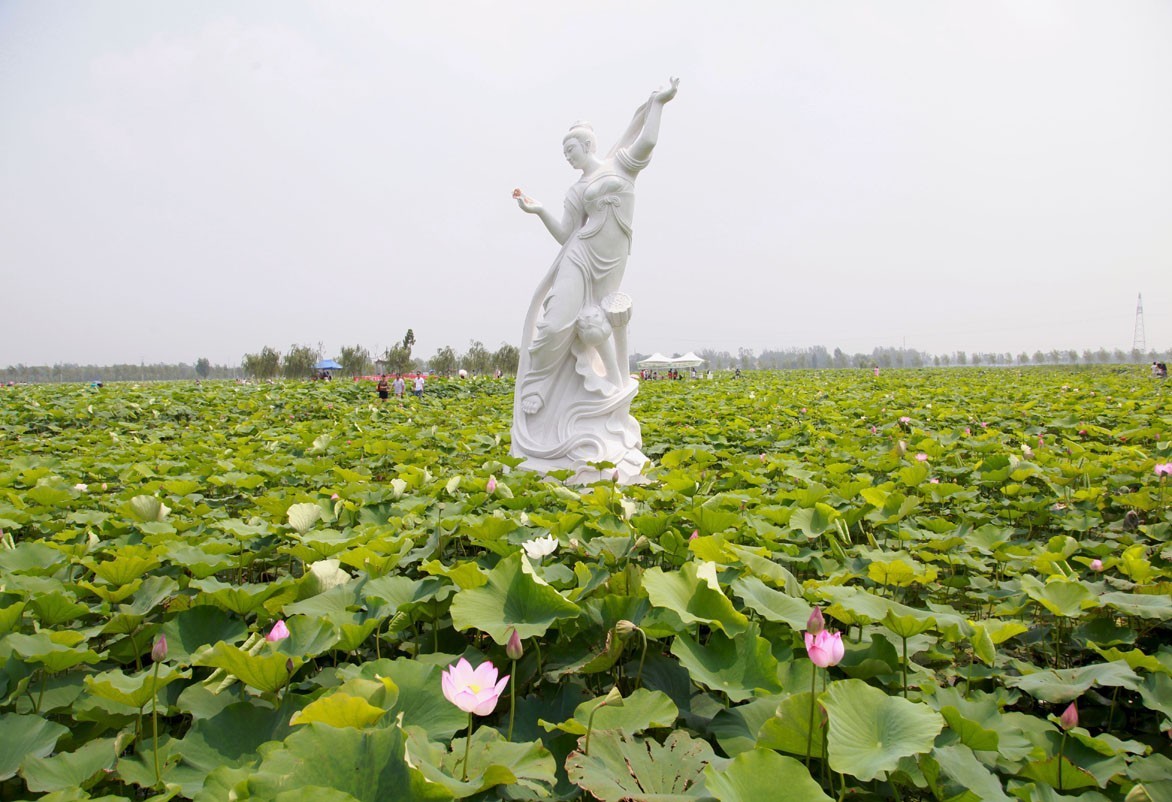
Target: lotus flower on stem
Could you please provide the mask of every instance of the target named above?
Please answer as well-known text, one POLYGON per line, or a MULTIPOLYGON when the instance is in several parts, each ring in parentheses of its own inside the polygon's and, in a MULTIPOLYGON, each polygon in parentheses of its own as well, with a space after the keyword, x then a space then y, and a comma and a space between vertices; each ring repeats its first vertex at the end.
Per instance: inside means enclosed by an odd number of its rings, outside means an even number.
POLYGON ((290 632, 284 620, 279 619, 265 636, 265 640, 270 643, 276 643, 288 638, 290 636, 290 632))
POLYGON ((451 665, 441 673, 441 688, 446 699, 463 711, 468 713, 468 731, 463 766, 462 781, 467 781, 468 760, 474 724, 473 715, 486 716, 494 711, 500 696, 510 679, 508 675, 498 680, 498 671, 491 661, 485 661, 475 668, 462 656, 456 663, 451 665))
POLYGON ((817 704, 815 694, 818 673, 817 668, 826 669, 831 666, 836 665, 842 660, 845 652, 841 633, 825 630, 825 620, 819 607, 815 607, 808 620, 804 640, 808 654, 815 667, 811 673, 811 702, 807 736, 806 765, 809 766, 811 756, 815 708, 817 704))

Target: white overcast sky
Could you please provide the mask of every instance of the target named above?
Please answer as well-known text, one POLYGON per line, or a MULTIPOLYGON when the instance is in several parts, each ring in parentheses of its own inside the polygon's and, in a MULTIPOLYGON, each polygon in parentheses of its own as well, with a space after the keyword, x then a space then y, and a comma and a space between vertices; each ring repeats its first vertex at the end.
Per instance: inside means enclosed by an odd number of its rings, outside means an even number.
POLYGON ((1143 292, 1148 347, 1172 348, 1172 3, 1162 0, 767 2, 529 2, 141 1, 0 0, 0 364, 214 361, 236 365, 244 352, 322 342, 329 357, 351 343, 380 351, 412 327, 425 358, 442 346, 517 344, 530 296, 558 250, 537 219, 519 211, 509 197, 515 186, 556 209, 576 175, 561 157, 561 137, 574 120, 592 120, 604 148, 621 134, 636 106, 673 74, 682 77, 678 97, 667 107, 653 163, 639 180, 635 239, 624 288, 635 300, 630 343, 638 352, 824 346, 852 352, 902 344, 931 352, 1131 348, 1136 296, 1143 292))

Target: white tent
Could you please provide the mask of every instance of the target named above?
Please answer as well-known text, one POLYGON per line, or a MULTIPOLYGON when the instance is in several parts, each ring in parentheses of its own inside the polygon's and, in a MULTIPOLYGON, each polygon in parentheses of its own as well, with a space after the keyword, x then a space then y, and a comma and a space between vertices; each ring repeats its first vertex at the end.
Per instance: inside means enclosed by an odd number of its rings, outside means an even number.
POLYGON ((689 352, 681 357, 667 357, 658 352, 642 360, 637 363, 640 368, 688 368, 701 366, 706 361, 693 352, 689 352))

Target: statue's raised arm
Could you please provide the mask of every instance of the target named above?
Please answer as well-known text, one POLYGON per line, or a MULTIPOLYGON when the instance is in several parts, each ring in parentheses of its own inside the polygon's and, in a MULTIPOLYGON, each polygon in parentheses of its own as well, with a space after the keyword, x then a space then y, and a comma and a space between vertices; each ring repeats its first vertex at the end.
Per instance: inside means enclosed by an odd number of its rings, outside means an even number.
POLYGON ((640 163, 648 160, 657 142, 663 106, 675 97, 678 90, 679 78, 671 77, 668 87, 655 90, 648 101, 637 109, 631 124, 624 136, 611 152, 625 146, 631 158, 640 163))

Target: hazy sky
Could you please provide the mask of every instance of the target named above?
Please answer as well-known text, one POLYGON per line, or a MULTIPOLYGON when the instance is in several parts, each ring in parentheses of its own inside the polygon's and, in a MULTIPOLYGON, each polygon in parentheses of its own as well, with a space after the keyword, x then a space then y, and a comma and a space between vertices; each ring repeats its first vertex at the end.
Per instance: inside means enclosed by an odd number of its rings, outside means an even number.
POLYGON ((1136 296, 1143 292, 1148 347, 1172 348, 1172 2, 1076 0, 821 2, 547 2, 134 1, 0 0, 0 364, 212 361, 236 365, 244 352, 322 342, 328 356, 353 343, 380 351, 413 327, 420 357, 446 345, 517 343, 530 296, 559 248, 536 218, 522 213, 509 197, 515 186, 556 209, 577 175, 561 156, 562 135, 575 120, 592 120, 604 148, 621 134, 637 105, 673 74, 682 77, 678 96, 667 108, 652 165, 639 178, 635 239, 624 288, 634 299, 630 345, 639 352, 825 346, 851 352, 900 345, 936 352, 1131 347, 1136 296))

